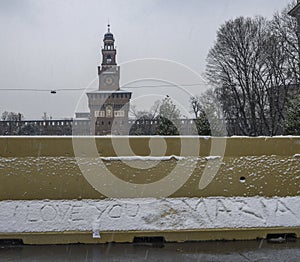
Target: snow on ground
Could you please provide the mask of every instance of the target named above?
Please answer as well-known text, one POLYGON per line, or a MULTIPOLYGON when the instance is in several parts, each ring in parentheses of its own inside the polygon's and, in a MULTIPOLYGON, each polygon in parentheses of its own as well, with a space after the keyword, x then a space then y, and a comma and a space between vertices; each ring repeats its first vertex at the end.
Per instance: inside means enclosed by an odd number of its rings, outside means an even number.
POLYGON ((198 198, 169 198, 157 199, 153 198, 137 199, 75 200, 62 200, 0 201, 0 232, 5 233, 35 232, 68 231, 93 231, 95 237, 99 237, 98 233, 104 231, 149 230, 185 230, 219 228, 279 227, 289 227, 300 226, 300 196, 295 197, 272 198, 256 197, 236 197, 228 198, 220 197, 198 198))

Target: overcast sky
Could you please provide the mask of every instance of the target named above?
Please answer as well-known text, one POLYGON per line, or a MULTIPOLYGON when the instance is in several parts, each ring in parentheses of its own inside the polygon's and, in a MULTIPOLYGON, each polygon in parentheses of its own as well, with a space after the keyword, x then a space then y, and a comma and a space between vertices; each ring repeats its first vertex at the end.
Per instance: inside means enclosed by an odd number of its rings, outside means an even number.
MULTIPOLYGON (((184 0, 117 0, 113 1, 103 0, 0 0, 0 30, 1 34, 0 49, 0 89, 7 88, 45 89, 76 88, 84 87, 97 77, 97 67, 101 61, 100 50, 108 19, 111 25, 111 30, 115 36, 118 54, 117 59, 118 63, 123 63, 130 60, 148 58, 159 58, 171 60, 181 63, 201 74, 205 69, 205 60, 208 52, 214 42, 218 27, 227 20, 240 16, 250 16, 261 15, 270 18, 274 12, 282 10, 290 1, 286 0, 184 0)), ((27 119, 41 118, 45 111, 54 118, 72 117, 76 108, 81 92, 59 92, 55 95, 45 92, 0 91, 0 112, 9 111, 22 112, 27 119)), ((174 91, 169 90, 170 95, 174 91)), ((134 92, 133 97, 138 93, 134 92)))

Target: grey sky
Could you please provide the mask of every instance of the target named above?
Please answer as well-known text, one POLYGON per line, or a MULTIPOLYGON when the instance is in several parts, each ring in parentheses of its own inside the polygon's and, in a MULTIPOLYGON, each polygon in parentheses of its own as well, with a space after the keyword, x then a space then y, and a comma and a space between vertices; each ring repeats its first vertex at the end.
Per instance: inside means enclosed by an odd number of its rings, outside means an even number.
MULTIPOLYGON (((87 86, 97 75, 97 66, 101 61, 100 51, 103 35, 106 31, 108 17, 116 40, 118 64, 130 60, 155 57, 172 60, 184 64, 199 73, 203 72, 205 68, 205 60, 209 49, 213 44, 218 27, 225 21, 242 15, 247 16, 262 15, 270 18, 274 12, 282 10, 290 1, 286 0, 186 0, 117 0, 113 1, 91 0, 86 1, 80 0, 0 0, 0 30, 1 34, 0 49, 0 88, 33 88, 42 89, 77 88, 87 86)), ((81 92, 60 92, 55 95, 45 92, 22 92, 0 91, 0 113, 5 110, 22 112, 27 119, 40 118, 45 111, 54 118, 72 117, 81 92)))

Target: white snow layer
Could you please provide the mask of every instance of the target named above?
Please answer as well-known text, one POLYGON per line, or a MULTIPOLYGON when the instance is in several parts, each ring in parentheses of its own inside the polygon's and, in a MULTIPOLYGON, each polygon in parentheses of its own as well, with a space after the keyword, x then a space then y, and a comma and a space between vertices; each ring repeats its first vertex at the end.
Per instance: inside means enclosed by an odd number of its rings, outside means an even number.
POLYGON ((109 161, 133 161, 137 160, 150 161, 164 161, 173 159, 178 160, 182 160, 186 158, 184 157, 173 155, 170 156, 127 156, 109 157, 101 157, 102 160, 109 161))
POLYGON ((214 160, 219 159, 222 157, 220 156, 208 156, 204 158, 207 160, 214 160))
POLYGON ((0 201, 0 232, 4 233, 31 232, 93 231, 95 233, 104 231, 145 230, 188 230, 195 229, 228 228, 269 227, 285 227, 300 226, 300 196, 295 197, 274 198, 254 197, 240 197, 228 198, 220 197, 198 198, 174 198, 156 199, 152 198, 91 200, 62 200, 0 201))

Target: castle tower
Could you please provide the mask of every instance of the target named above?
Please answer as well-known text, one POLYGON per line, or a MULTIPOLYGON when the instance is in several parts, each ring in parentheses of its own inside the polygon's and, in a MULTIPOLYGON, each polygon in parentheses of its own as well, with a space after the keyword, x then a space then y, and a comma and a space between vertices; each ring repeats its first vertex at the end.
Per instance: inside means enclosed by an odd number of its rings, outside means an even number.
POLYGON ((120 80, 120 67, 117 65, 116 58, 115 40, 113 35, 110 31, 110 25, 108 25, 107 33, 105 33, 103 41, 104 45, 101 51, 102 53, 102 61, 101 66, 98 66, 99 87, 96 91, 87 93, 90 111, 91 127, 91 135, 106 135, 110 134, 117 135, 123 135, 128 134, 128 119, 129 105, 132 93, 130 92, 121 90, 119 82, 120 80))

